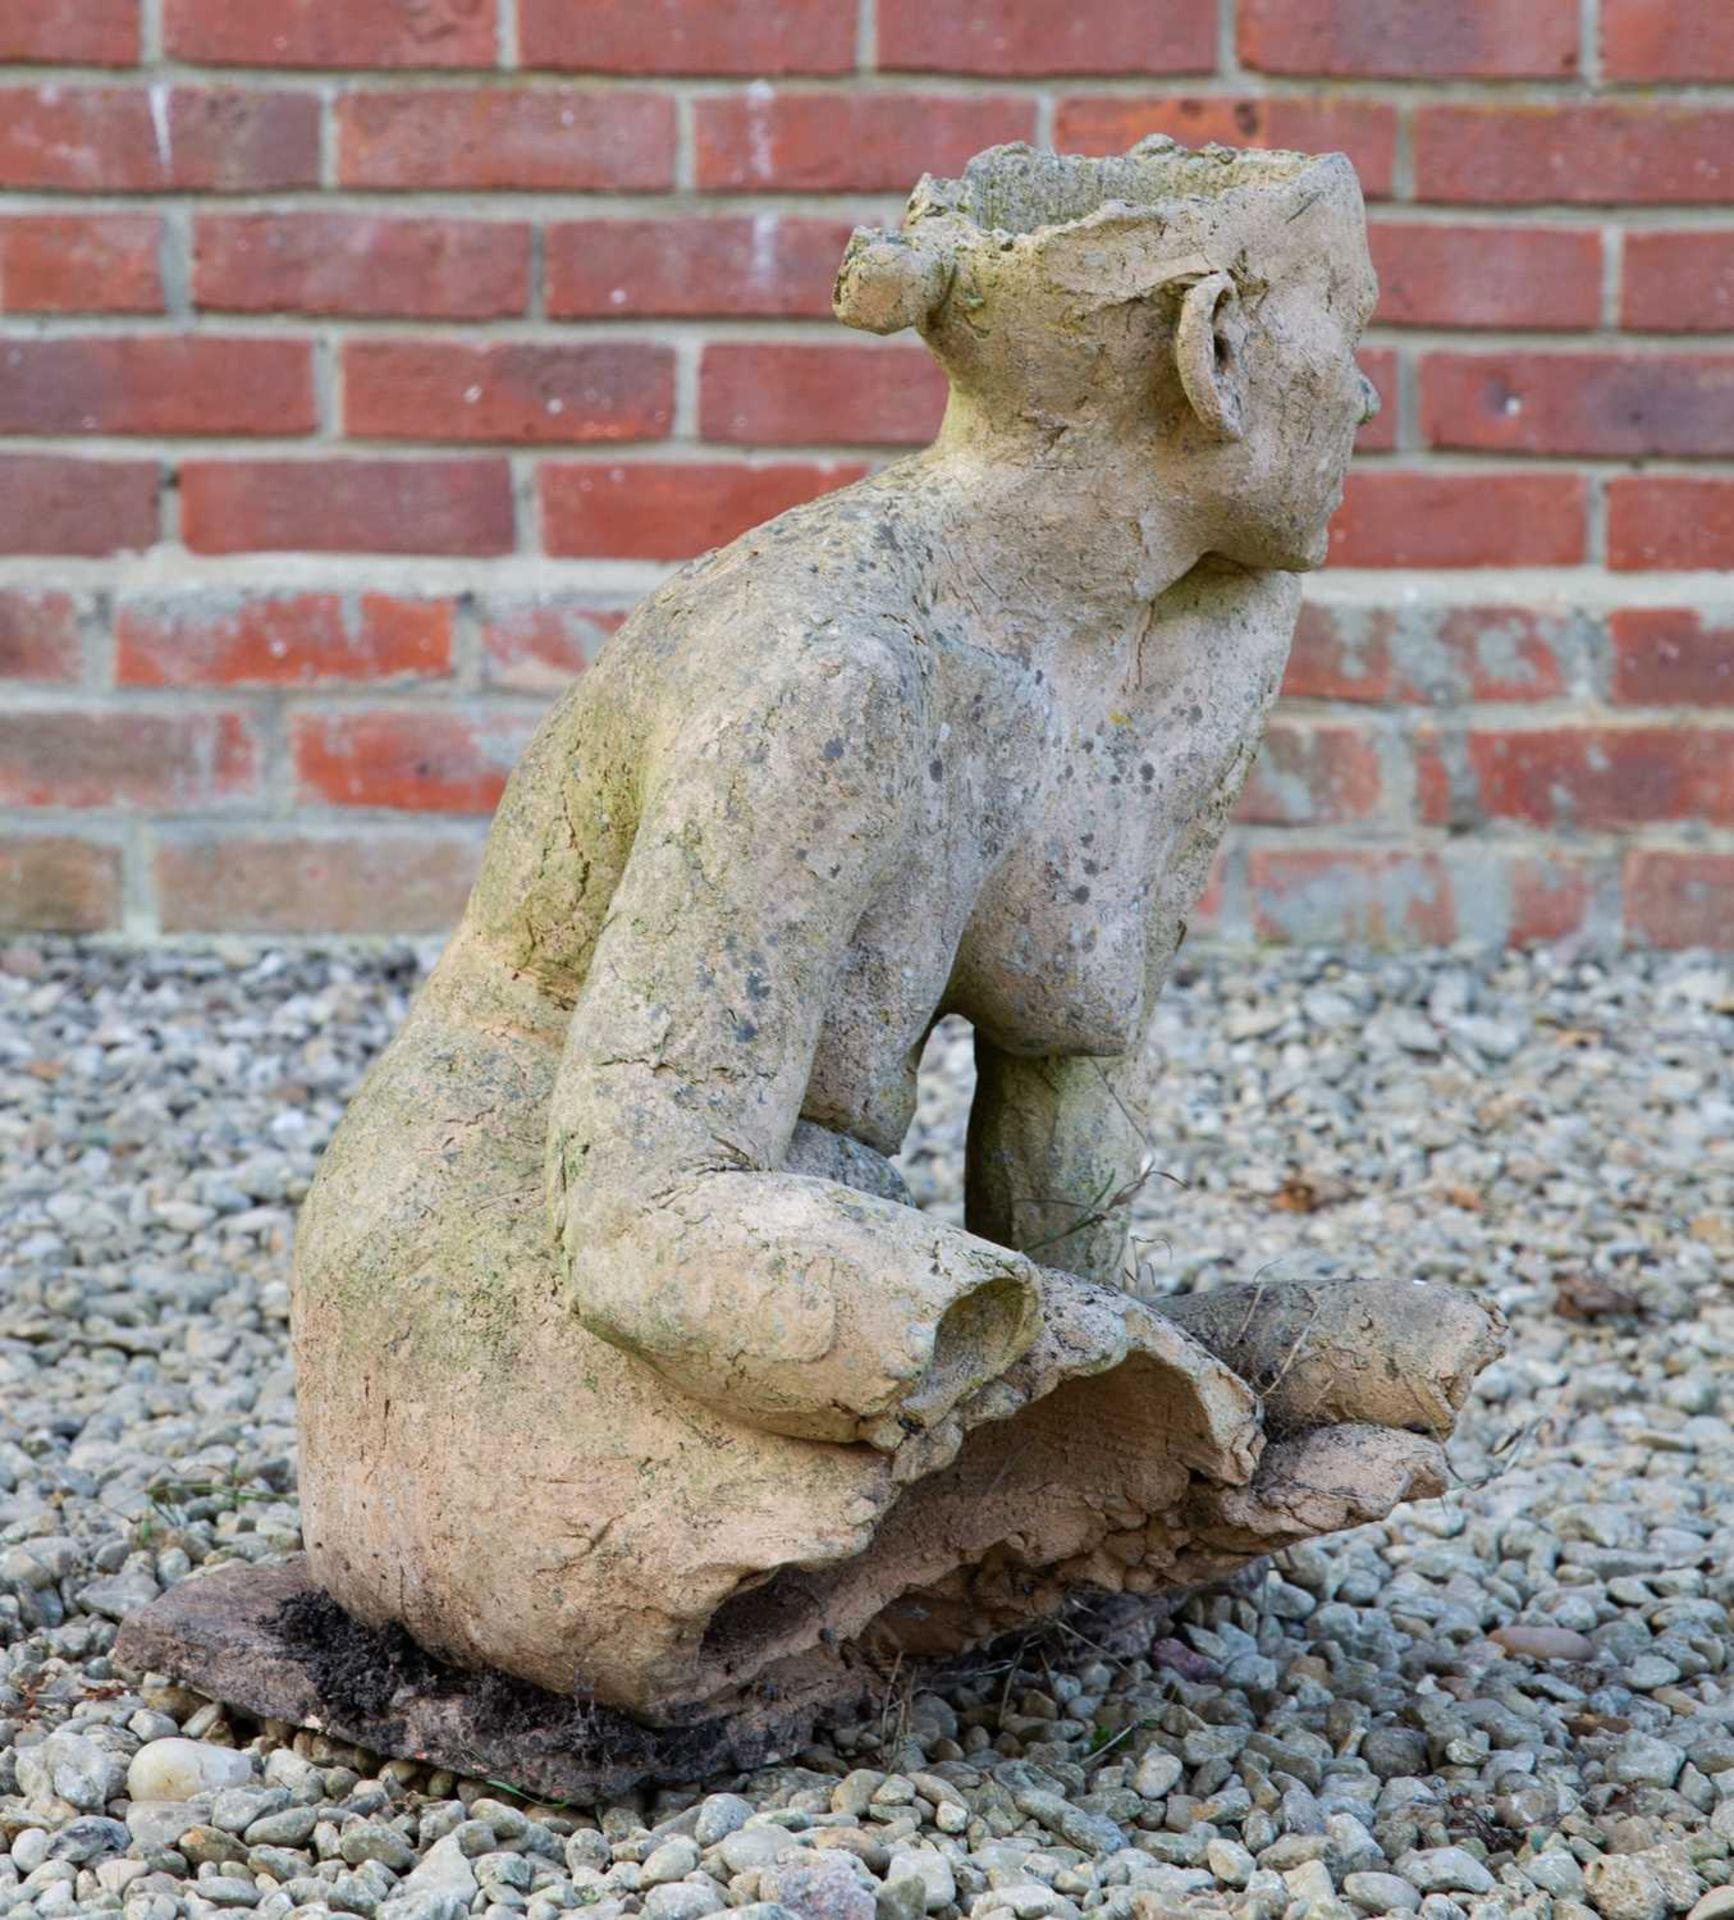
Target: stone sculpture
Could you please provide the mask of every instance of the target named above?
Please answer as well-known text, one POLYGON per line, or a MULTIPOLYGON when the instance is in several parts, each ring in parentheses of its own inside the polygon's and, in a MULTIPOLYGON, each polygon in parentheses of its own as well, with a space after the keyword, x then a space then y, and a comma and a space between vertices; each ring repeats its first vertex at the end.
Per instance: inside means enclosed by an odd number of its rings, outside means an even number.
POLYGON ((1118 1286, 1141 1163, 1142 1030, 1260 737, 1358 429, 1377 404, 1354 353, 1376 295, 1356 177, 1344 157, 1183 148, 1161 138, 1100 161, 1003 146, 916 190, 901 231, 856 233, 837 281, 839 317, 877 333, 916 328, 949 375, 951 403, 934 447, 697 560, 642 606, 543 725, 508 786, 462 926, 333 1140, 301 1220, 295 1305, 310 1577, 360 1622, 401 1625, 421 1648, 669 1728, 742 1722, 782 1701, 784 1732, 878 1648, 953 1653, 1089 1590, 1154 1592, 1441 1488, 1441 1439, 1498 1339, 1497 1316, 1460 1292, 1397 1281, 1238 1288, 1147 1308, 1118 1286), (947 1011, 973 1022, 980 1078, 968 1140, 966 1231, 914 1210, 894 1168, 925 1036, 947 1011))

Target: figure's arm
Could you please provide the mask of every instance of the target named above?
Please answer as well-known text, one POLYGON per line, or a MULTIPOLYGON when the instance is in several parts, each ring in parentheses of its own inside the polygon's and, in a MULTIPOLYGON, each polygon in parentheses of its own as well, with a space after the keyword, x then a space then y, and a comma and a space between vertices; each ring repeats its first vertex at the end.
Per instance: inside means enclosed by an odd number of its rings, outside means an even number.
POLYGON ((822 1023, 855 928, 912 831, 922 771, 918 693, 879 662, 812 658, 764 689, 753 713, 724 711, 688 723, 648 776, 637 834, 572 1020, 550 1112, 549 1199, 573 1307, 589 1330, 640 1357, 691 1394, 752 1424, 807 1437, 896 1447, 1001 1370, 1034 1338, 1040 1313, 1031 1263, 901 1206, 831 1182, 779 1172, 809 1081, 822 1023))

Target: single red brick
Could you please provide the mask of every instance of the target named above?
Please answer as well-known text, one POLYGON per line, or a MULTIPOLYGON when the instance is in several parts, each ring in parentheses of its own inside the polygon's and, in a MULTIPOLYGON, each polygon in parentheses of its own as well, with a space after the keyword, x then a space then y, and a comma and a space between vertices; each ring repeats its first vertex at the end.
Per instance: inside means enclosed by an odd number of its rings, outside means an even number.
POLYGON ((1437 854, 1396 849, 1259 848, 1252 849, 1248 862, 1255 930, 1261 939, 1302 943, 1449 944, 1457 935, 1457 916, 1450 880, 1437 854))
POLYGON ((1337 565, 1390 568, 1576 565, 1583 561, 1586 550, 1587 485, 1581 476, 1568 473, 1446 473, 1379 471, 1350 474, 1343 504, 1331 529, 1331 559, 1337 565))
POLYGON ((0 433, 20 434, 278 435, 308 433, 316 426, 310 347, 301 341, 154 336, 140 337, 82 337, 15 339, 0 345, 0 433))
POLYGON ((175 190, 227 193, 268 192, 318 184, 320 103, 312 95, 258 90, 45 85, 0 90, 0 186, 30 190, 117 193, 175 190))
POLYGON ((261 764, 260 745, 248 720, 235 713, 136 712, 81 710, 0 712, 0 803, 18 806, 200 808, 251 795, 257 788, 261 764))
POLYGON ((1153 9, 1146 0, 1078 0, 1060 7, 1047 0, 972 0, 968 6, 934 6, 927 0, 878 0, 878 62, 882 69, 998 75, 1209 73, 1215 68, 1217 55, 1215 0, 1173 0, 1153 9))
POLYGON ((625 612, 552 597, 492 599, 481 606, 484 671, 489 685, 527 693, 558 693, 588 667, 605 641, 626 619, 625 612))
POLYGON ((1509 945, 1524 947, 1552 943, 1585 933, 1595 905, 1595 876, 1587 863, 1558 856, 1515 856, 1506 861, 1507 926, 1504 934, 1509 945))
POLYGON ((369 935, 443 933, 460 918, 479 861, 480 841, 448 833, 400 832, 337 836, 230 834, 193 830, 163 839, 156 850, 155 875, 162 931, 369 935))
POLYGON ((116 679, 122 685, 185 686, 248 684, 297 685, 335 681, 444 676, 451 672, 454 605, 450 600, 411 600, 380 594, 227 595, 205 587, 194 594, 124 601, 116 614, 116 679))
POLYGON ((1630 232, 1625 236, 1622 284, 1622 325, 1634 330, 1680 333, 1734 331, 1734 231, 1689 230, 1678 232, 1630 232))
POLYGON ((658 191, 674 185, 675 107, 670 96, 640 92, 495 87, 490 89, 349 92, 338 101, 339 179, 347 187, 391 189, 658 191))
POLYGON ((1609 482, 1608 564, 1616 571, 1734 569, 1734 480, 1710 477, 1633 475, 1616 477, 1609 482))
POLYGON ((0 312, 28 313, 162 312, 164 303, 158 255, 160 223, 155 215, 101 213, 76 215, 24 214, 0 219, 0 312))
POLYGON ((139 0, 0 0, 0 62, 32 62, 110 66, 136 65, 140 52, 139 0))
POLYGON ((1420 367, 1422 430, 1428 444, 1444 448, 1598 456, 1734 454, 1734 356, 1597 353, 1532 353, 1429 354, 1420 367))
POLYGON ((1377 318, 1384 325, 1559 330, 1596 327, 1601 320, 1602 252, 1598 233, 1564 229, 1379 222, 1370 227, 1369 238, 1381 294, 1377 318))
POLYGON ((92 933, 117 929, 121 915, 121 874, 119 849, 58 835, 12 837, 0 841, 0 932, 92 933))
POLYGON ((192 64, 320 68, 443 68, 494 65, 497 53, 494 0, 273 0, 269 6, 238 6, 231 0, 164 0, 163 29, 166 50, 172 57, 192 64))
POLYGON ((1377 703, 1393 698, 1392 638, 1396 617, 1389 609, 1323 605, 1309 600, 1303 604, 1282 685, 1284 698, 1377 703))
POLYGON ((545 549, 553 555, 682 560, 719 546, 793 506, 862 477, 867 469, 860 465, 692 463, 639 462, 631 465, 551 464, 542 468, 541 489, 545 549))
POLYGON ((1383 785, 1378 742, 1358 724, 1299 721, 1281 716, 1271 722, 1249 779, 1234 815, 1241 824, 1326 825, 1366 821, 1379 811, 1383 785))
POLYGON ((630 6, 595 0, 520 0, 520 45, 526 67, 635 74, 727 74, 760 75, 845 73, 855 67, 857 10, 853 0, 777 0, 773 6, 758 0, 640 0, 630 6))
POLYGON ((1379 393, 1381 405, 1378 415, 1358 432, 1355 445, 1358 451, 1392 451, 1397 447, 1400 398, 1398 355, 1391 349, 1365 348, 1359 354, 1359 365, 1379 393))
POLYGON ((1734 706, 1734 625, 1709 623, 1699 610, 1684 608, 1629 608, 1616 611, 1609 622, 1613 648, 1613 699, 1616 704, 1667 706, 1734 706))
POLYGON ((1631 849, 1622 862, 1626 933, 1636 943, 1668 949, 1702 946, 1724 950, 1734 948, 1734 854, 1662 849, 1631 849))
POLYGON ((1415 130, 1416 198, 1427 201, 1499 204, 1539 203, 1712 203, 1734 199, 1734 109, 1602 101, 1594 103, 1515 106, 1434 105, 1417 108, 1415 130))
POLYGON ((923 348, 899 346, 722 343, 705 347, 700 364, 701 435, 712 442, 781 445, 839 443, 899 445, 930 441, 943 413, 948 388, 943 374, 923 348))
POLYGON ((1470 731, 1465 745, 1479 817, 1589 830, 1611 829, 1658 822, 1697 821, 1724 824, 1734 820, 1734 730, 1650 726, 1625 728, 1561 727, 1470 731))
POLYGON ((1454 705, 1466 702, 1529 701, 1560 696, 1569 690, 1568 662, 1578 648, 1578 621, 1570 614, 1531 606, 1426 604, 1396 608, 1308 604, 1304 606, 1282 691, 1291 698, 1454 705))
POLYGON ((1034 138, 1035 102, 1009 96, 765 91, 699 98, 694 104, 697 185, 711 191, 906 191, 921 173, 954 174, 982 147, 1034 138))
POLYGON ((1121 153, 1150 133, 1167 133, 1190 147, 1213 142, 1259 148, 1292 148, 1312 152, 1340 150, 1349 155, 1368 198, 1387 198, 1392 191, 1397 123, 1395 109, 1381 102, 1339 98, 1130 97, 1105 95, 1066 97, 1059 102, 1054 140, 1063 150, 1099 155, 1121 153))
POLYGON ((295 714, 291 724, 291 745, 300 800, 341 806, 484 814, 496 807, 506 780, 533 731, 535 720, 516 712, 463 713, 448 707, 427 706, 415 709, 295 714))
POLYGON ((672 422, 674 401, 673 352, 666 346, 635 342, 589 341, 571 344, 502 342, 478 345, 440 341, 350 341, 342 351, 346 431, 361 438, 540 443, 572 443, 650 439, 666 436, 672 422))
POLYGON ((418 216, 407 218, 338 212, 280 212, 204 215, 196 221, 193 295, 196 305, 217 310, 462 319, 485 319, 526 313, 529 302, 532 228, 526 223, 418 216))
POLYGON ((1473 0, 1473 4, 1440 6, 1437 0, 1387 0, 1371 9, 1361 0, 1239 0, 1238 41, 1240 60, 1248 67, 1266 72, 1354 77, 1423 78, 1556 78, 1577 72, 1579 47, 1578 0, 1473 0))
POLYGON ((478 557, 509 553, 516 542, 510 468, 504 459, 398 460, 351 457, 331 459, 192 460, 181 467, 182 532, 185 545, 194 552, 297 551, 438 554, 478 557))
POLYGON ((16 589, 0 591, 0 680, 77 681, 81 666, 80 608, 71 595, 62 592, 16 589))
POLYGON ((1723 0, 1603 0, 1603 52, 1605 72, 1613 80, 1710 82, 1734 79, 1734 15, 1723 0))
POLYGON ((849 221, 763 212, 754 216, 680 215, 659 219, 595 218, 551 225, 546 236, 547 310, 554 319, 617 316, 829 316, 836 272, 853 227, 849 221))
POLYGON ((99 557, 125 550, 141 550, 154 544, 159 534, 159 465, 153 460, 101 461, 54 455, 0 454, 0 553, 70 555, 99 557))

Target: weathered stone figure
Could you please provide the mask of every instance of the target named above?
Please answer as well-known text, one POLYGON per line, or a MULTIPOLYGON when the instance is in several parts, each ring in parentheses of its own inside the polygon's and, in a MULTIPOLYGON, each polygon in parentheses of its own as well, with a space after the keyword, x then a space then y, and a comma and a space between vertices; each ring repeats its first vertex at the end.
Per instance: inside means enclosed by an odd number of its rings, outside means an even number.
POLYGON ((1163 1318, 1120 1291, 1128 1192, 1147 1148, 1138 1123, 1143 1026, 1256 746, 1358 428, 1376 405, 1354 351, 1375 299, 1356 178, 1344 158, 1184 149, 1157 139, 1107 161, 1000 148, 916 191, 901 232, 856 235, 837 283, 841 318, 879 333, 914 326, 947 370, 952 399, 936 445, 690 565, 638 612, 544 724, 509 784, 462 927, 333 1141, 301 1222, 296 1309, 307 1539, 314 1578, 363 1621, 402 1623, 423 1646, 664 1722, 730 1710, 768 1682, 794 1688, 858 1637, 950 1651, 1091 1587, 1150 1591, 1439 1488, 1439 1440, 1497 1340, 1495 1318, 1461 1294, 1399 1282, 1240 1290, 1181 1301, 1163 1318), (913 1210, 894 1169, 925 1036, 947 1011, 973 1022, 981 1077, 969 1134, 967 1232, 913 1210))

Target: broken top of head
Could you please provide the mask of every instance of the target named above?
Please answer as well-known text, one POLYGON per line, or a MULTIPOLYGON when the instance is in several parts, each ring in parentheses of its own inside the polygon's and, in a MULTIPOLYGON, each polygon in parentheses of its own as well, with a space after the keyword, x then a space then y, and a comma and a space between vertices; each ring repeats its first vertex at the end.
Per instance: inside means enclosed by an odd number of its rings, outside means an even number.
MULTIPOLYGON (((856 236, 837 284, 840 315, 877 331, 916 325, 947 371, 953 398, 934 446, 695 561, 643 605, 543 725, 508 785, 462 925, 329 1147, 300 1223, 295 1300, 308 1576, 365 1629, 399 1628, 449 1668, 495 1671, 652 1728, 628 1771, 786 1747, 820 1701, 861 1687, 878 1655, 953 1653, 1092 1591, 1146 1594, 1209 1577, 1279 1544, 1362 1520, 1442 1484, 1440 1442, 1499 1337, 1497 1316, 1459 1290, 1360 1279, 1143 1303, 1127 1290, 1129 1213, 1146 1175, 1144 1026, 1256 747, 1369 394, 1354 352, 1375 295, 1354 174, 1342 158, 1184 150, 1158 140, 1106 161, 999 148, 915 194, 902 232, 856 236), (977 1062, 962 1229, 914 1209, 895 1167, 924 1038, 945 1013, 973 1024, 977 1062)), ((284 1686, 295 1635, 269 1640, 239 1573, 219 1592, 167 1596, 120 1645, 257 1710, 339 1724, 357 1709, 284 1686)), ((412 1661, 364 1736, 400 1750, 433 1750, 412 1661)), ((557 1712, 536 1738, 578 1739, 557 1712)))

